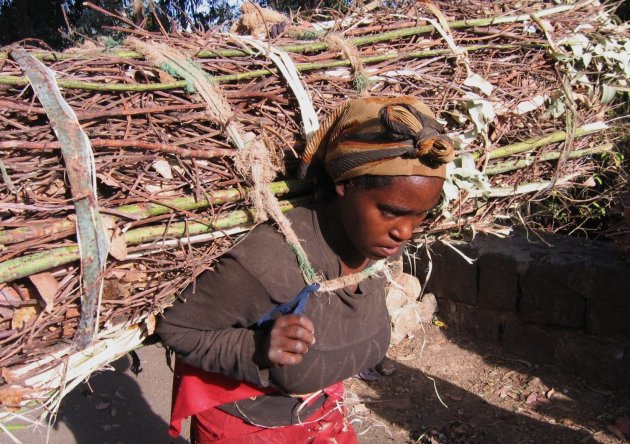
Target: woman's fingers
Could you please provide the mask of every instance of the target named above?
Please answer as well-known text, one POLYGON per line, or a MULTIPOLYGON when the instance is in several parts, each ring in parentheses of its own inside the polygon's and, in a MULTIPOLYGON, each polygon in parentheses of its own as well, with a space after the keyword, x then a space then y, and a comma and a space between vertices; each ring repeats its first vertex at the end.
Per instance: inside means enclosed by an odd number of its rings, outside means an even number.
POLYGON ((272 336, 275 330, 275 332, 283 337, 300 340, 306 342, 311 345, 315 343, 314 326, 311 320, 305 316, 289 314, 277 318, 272 329, 272 336))
POLYGON ((280 317, 275 321, 270 333, 270 344, 268 354, 269 359, 273 365, 279 366, 284 365, 292 365, 299 364, 302 360, 303 355, 308 352, 308 346, 315 344, 314 328, 312 322, 307 317, 298 315, 286 315, 280 317))
POLYGON ((269 359, 272 365, 277 367, 287 365, 295 365, 301 363, 304 355, 303 354, 291 353, 286 351, 282 349, 270 349, 269 359))

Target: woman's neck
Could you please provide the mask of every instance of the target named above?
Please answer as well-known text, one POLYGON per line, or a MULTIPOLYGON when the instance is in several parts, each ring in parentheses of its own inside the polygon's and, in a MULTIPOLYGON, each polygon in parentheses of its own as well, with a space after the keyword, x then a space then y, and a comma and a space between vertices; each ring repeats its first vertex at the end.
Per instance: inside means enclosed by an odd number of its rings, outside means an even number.
POLYGON ((323 234, 330 247, 340 259, 341 263, 341 275, 343 276, 364 270, 369 263, 369 259, 360 253, 349 240, 339 214, 337 199, 327 203, 324 209, 325 231, 323 234))

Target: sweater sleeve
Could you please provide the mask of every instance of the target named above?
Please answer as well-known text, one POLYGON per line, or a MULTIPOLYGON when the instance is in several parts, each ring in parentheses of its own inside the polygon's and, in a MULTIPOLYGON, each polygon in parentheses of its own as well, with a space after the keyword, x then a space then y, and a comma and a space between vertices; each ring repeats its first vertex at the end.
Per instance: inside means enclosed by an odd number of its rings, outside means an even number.
POLYGON ((265 313, 277 304, 257 279, 253 276, 232 256, 228 255, 222 259, 215 270, 203 272, 194 285, 189 286, 173 306, 165 311, 164 315, 158 322, 157 331, 163 343, 174 350, 179 357, 189 364, 207 371, 219 373, 263 387, 269 386, 269 370, 259 368, 253 361, 255 349, 255 323, 265 313))

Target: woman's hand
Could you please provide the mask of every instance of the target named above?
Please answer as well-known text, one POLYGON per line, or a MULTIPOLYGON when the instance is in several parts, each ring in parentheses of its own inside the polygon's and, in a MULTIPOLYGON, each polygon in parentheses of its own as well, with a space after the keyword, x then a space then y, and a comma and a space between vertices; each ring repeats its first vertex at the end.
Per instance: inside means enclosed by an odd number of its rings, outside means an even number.
POLYGON ((315 344, 314 327, 312 321, 303 315, 288 314, 279 317, 274 321, 272 327, 267 331, 259 335, 256 341, 256 352, 254 360, 259 367, 280 367, 286 365, 295 365, 301 362, 304 354, 308 352, 309 346, 315 344))

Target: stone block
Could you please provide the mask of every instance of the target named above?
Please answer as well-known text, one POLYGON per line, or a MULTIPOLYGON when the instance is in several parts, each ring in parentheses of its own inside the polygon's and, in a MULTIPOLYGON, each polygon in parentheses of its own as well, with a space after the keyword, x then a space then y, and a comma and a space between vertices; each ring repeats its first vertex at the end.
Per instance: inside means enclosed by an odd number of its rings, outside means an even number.
POLYGON ((458 302, 447 300, 449 299, 443 299, 438 302, 438 314, 441 319, 449 325, 457 323, 457 318, 459 314, 457 310, 458 306, 458 302))
POLYGON ((589 385, 609 389, 617 389, 626 384, 625 376, 628 370, 624 368, 627 363, 626 350, 622 347, 591 335, 580 333, 560 335, 556 352, 556 358, 560 366, 585 379, 589 385))
POLYGON ((587 305, 587 312, 586 327, 588 332, 595 335, 620 341, 626 345, 630 345, 630 266, 622 261, 613 261, 609 259, 606 263, 601 263, 594 267, 594 278, 589 282, 591 286, 586 289, 587 305))
POLYGON ((503 344, 506 351, 527 360, 537 363, 553 363, 555 360, 555 355, 558 339, 558 331, 547 327, 529 324, 523 322, 516 318, 512 318, 506 321, 503 336, 503 344))
MULTIPOLYGON (((431 248, 432 273, 427 285, 428 291, 434 293, 438 300, 448 299, 465 303, 471 305, 477 305, 477 262, 470 264, 459 254, 451 248, 438 241, 431 248)), ((468 244, 458 244, 454 246, 464 254, 474 259, 477 259, 476 250, 468 244)))
POLYGON ((516 311, 518 300, 518 263, 514 256, 503 252, 488 252, 480 254, 478 261, 479 274, 478 297, 478 306, 481 308, 487 308, 511 312, 516 311))
POLYGON ((575 272, 576 268, 585 269, 583 264, 577 263, 580 259, 576 257, 564 258, 560 256, 544 255, 537 261, 532 261, 524 272, 519 277, 520 299, 518 308, 520 315, 524 321, 563 327, 581 327, 585 326, 586 298, 569 285, 571 275, 575 272))
POLYGON ((440 301, 440 315, 450 328, 467 333, 478 339, 496 343, 500 342, 504 331, 507 313, 475 307, 466 304, 453 301, 440 301))
POLYGON ((403 306, 391 312, 391 319, 392 329, 390 343, 392 344, 396 344, 406 337, 411 335, 419 328, 421 319, 418 305, 419 301, 415 303, 403 306))

